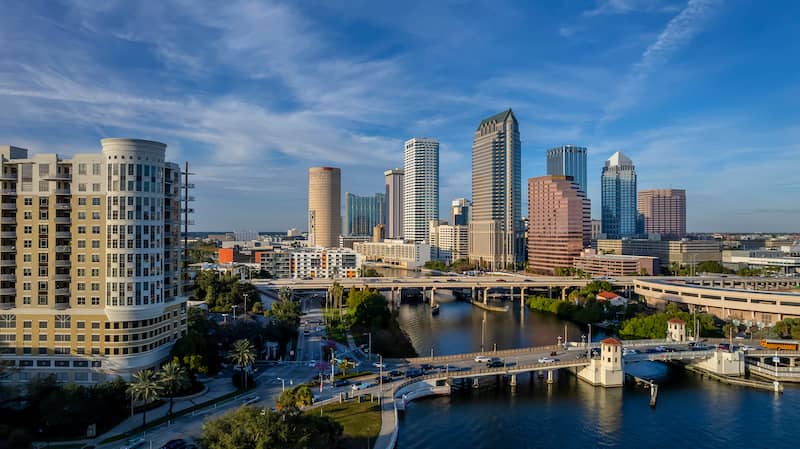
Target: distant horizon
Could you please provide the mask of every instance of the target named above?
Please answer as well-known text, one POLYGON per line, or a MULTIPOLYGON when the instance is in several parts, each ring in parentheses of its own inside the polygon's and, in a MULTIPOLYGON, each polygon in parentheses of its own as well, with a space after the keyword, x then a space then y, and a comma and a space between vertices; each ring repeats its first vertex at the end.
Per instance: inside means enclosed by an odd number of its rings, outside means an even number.
MULTIPOLYGON (((710 231, 687 231, 687 235, 704 234, 767 234, 796 235, 800 235, 800 231, 758 231, 736 232, 710 231)), ((189 231, 189 234, 217 234, 241 232, 256 232, 259 234, 286 234, 288 230, 280 231, 261 231, 246 229, 248 230, 207 231, 189 231)), ((309 231, 297 229, 302 233, 306 233, 309 231)))

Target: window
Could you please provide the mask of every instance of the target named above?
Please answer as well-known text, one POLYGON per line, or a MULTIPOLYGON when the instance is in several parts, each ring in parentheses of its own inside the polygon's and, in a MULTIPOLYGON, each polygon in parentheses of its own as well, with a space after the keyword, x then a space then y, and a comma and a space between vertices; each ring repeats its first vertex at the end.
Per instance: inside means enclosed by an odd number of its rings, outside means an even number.
POLYGON ((100 247, 100 241, 98 240, 92 240, 91 245, 92 248, 95 249, 99 249, 100 247))
POLYGON ((95 206, 100 206, 101 204, 101 199, 98 197, 93 197, 92 200, 92 205, 95 206))
POLYGON ((24 214, 24 219, 29 220, 33 219, 32 218, 32 212, 30 211, 25 211, 24 214))
POLYGON ((79 164, 78 165, 78 174, 81 175, 86 175, 86 165, 85 163, 81 163, 79 164))
POLYGON ((79 197, 78 200, 78 205, 80 206, 84 206, 87 204, 87 200, 86 197, 79 197))
POLYGON ((92 173, 94 176, 98 176, 101 175, 101 164, 99 163, 93 163, 92 166, 92 173))
POLYGON ((24 254, 23 257, 23 261, 28 263, 32 262, 32 255, 30 254, 24 254))
POLYGON ((85 329, 86 325, 86 322, 84 321, 79 321, 76 323, 76 327, 79 329, 85 329))
POLYGON ((27 225, 23 227, 23 232, 26 234, 31 234, 32 232, 32 226, 27 226, 27 225))
POLYGON ((25 197, 24 200, 24 205, 27 206, 32 206, 33 202, 33 201, 32 197, 25 197))
POLYGON ((23 304, 28 305, 30 305, 32 300, 31 301, 31 296, 23 296, 23 304))
POLYGON ((2 314, 4 315, 0 315, 0 328, 12 328, 10 329, 16 328, 16 316, 12 314, 2 314))
POLYGON ((48 192, 49 188, 49 182, 45 180, 41 180, 43 181, 39 181, 39 191, 42 192, 48 192))
POLYGON ((23 328, 28 329, 32 328, 32 321, 28 320, 24 321, 23 322, 23 328))
POLYGON ((77 229, 77 233, 80 234, 86 234, 86 226, 78 226, 77 229))
POLYGON ((69 315, 56 315, 55 318, 55 328, 58 329, 67 329, 71 328, 71 316, 69 315))
POLYGON ((47 341, 47 334, 39 334, 38 336, 38 340, 41 341, 47 341))
POLYGON ((48 210, 44 209, 41 209, 39 213, 39 219, 42 220, 48 220, 48 210))
POLYGON ((77 305, 85 305, 86 303, 86 298, 84 297, 77 297, 76 301, 77 305))
POLYGON ((94 329, 100 329, 100 322, 94 321, 91 324, 91 328, 94 329))
POLYGON ((86 184, 84 183, 79 183, 78 186, 78 191, 81 192, 86 192, 86 184))
POLYGON ((92 334, 91 337, 91 341, 94 342, 99 342, 100 340, 100 335, 96 334, 92 334))
POLYGON ((92 297, 91 300, 91 304, 94 305, 99 305, 100 303, 100 298, 98 297, 92 297))
POLYGON ((93 183, 92 186, 92 191, 95 192, 100 192, 101 188, 101 185, 98 183, 93 183))

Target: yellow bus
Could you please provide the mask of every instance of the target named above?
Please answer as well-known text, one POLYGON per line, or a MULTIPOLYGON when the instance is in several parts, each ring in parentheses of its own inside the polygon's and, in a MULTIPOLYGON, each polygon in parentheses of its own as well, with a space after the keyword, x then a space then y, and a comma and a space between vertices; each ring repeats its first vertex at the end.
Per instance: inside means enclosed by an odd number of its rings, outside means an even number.
POLYGON ((783 340, 765 339, 760 340, 760 345, 764 348, 769 349, 789 351, 800 351, 800 342, 792 340, 783 340))

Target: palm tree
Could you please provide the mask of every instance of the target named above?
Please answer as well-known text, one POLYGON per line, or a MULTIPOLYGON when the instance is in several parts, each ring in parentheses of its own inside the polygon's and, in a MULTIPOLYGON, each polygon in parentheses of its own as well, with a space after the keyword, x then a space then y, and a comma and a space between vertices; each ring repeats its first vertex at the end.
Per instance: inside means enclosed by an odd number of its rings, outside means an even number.
POLYGON ((174 360, 162 366, 161 370, 158 374, 158 379, 165 394, 169 396, 169 404, 168 415, 172 415, 174 396, 178 393, 186 388, 190 385, 190 380, 186 369, 174 360))
POLYGON ((242 369, 244 390, 247 390, 247 374, 246 369, 255 363, 255 349, 252 343, 246 339, 241 339, 234 342, 230 351, 229 358, 238 366, 242 369))
MULTIPOLYGON (((131 394, 132 400, 137 400, 143 402, 145 406, 150 403, 159 399, 162 388, 154 371, 149 369, 139 371, 133 374, 133 378, 129 385, 128 392, 131 394)), ((146 408, 143 408, 143 417, 142 426, 144 427, 146 423, 146 408)))

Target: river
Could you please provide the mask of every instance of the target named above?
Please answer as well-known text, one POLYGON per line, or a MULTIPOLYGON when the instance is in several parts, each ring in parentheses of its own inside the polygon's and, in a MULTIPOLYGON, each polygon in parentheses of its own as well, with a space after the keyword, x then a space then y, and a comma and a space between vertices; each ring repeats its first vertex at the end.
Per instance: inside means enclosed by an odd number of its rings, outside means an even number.
MULTIPOLYGON (((628 386, 614 389, 595 388, 566 373, 560 373, 555 384, 549 385, 536 377, 531 383, 529 376, 521 376, 515 393, 507 387, 485 382, 484 388, 455 391, 452 396, 413 401, 401 416, 398 449, 446 448, 533 448, 584 449, 598 447, 668 449, 684 447, 717 449, 724 447, 774 448, 794 446, 798 433, 794 427, 800 420, 800 388, 788 385, 783 395, 728 386, 702 379, 692 373, 653 362, 631 365, 635 374, 656 379, 660 386, 657 408, 648 407, 649 392, 641 387, 628 386)), ((488 351, 496 342, 499 349, 556 343, 566 324, 569 340, 578 340, 583 333, 575 324, 563 322, 549 315, 526 311, 524 320, 520 319, 518 304, 508 313, 486 313, 466 303, 449 301, 443 298, 439 317, 432 317, 427 306, 402 305, 399 312, 400 323, 419 353, 447 354, 480 350, 482 324, 485 317, 484 345, 488 351)))

